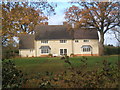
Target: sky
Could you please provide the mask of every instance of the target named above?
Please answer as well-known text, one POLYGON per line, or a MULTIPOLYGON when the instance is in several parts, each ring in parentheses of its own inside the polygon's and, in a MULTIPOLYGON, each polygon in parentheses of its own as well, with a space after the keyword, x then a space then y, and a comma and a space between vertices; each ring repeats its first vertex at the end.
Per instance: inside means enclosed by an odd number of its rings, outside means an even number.
POLYGON ((72 5, 66 2, 59 2, 58 4, 57 2, 57 7, 55 9, 56 15, 54 15, 50 16, 48 21, 49 23, 49 25, 62 25, 63 23, 63 21, 65 21, 64 17, 65 15, 64 14, 65 10, 71 6, 72 5))
MULTIPOLYGON (((65 17, 64 11, 65 13, 65 10, 71 6, 73 6, 69 3, 65 2, 57 2, 57 7, 55 9, 56 15, 53 15, 49 16, 49 20, 48 21, 49 25, 62 25, 65 20, 64 15, 65 17)), ((116 46, 118 45, 118 42, 115 38, 114 34, 110 31, 105 34, 105 39, 104 44, 106 45, 110 44, 116 46)))
MULTIPOLYGON (((55 9, 56 15, 52 15, 48 16, 48 21, 49 25, 63 25, 63 23, 65 20, 64 16, 66 15, 64 14, 65 10, 73 5, 73 4, 66 2, 69 1, 73 1, 71 0, 60 0, 52 1, 54 0, 48 0, 49 3, 51 3, 53 1, 53 3, 57 3, 57 7, 55 9)), ((109 45, 110 44, 111 45, 118 46, 118 42, 115 38, 115 35, 110 31, 105 34, 105 39, 104 43, 105 45, 109 45)), ((47 0, 41 0, 43 1, 47 1, 47 0)), ((74 4, 77 6, 80 6, 76 4, 74 4)), ((26 0, 29 1, 33 1, 31 0, 26 0)), ((80 0, 76 0, 78 1, 80 0)), ((34 1, 35 3, 35 0, 34 1)), ((99 33, 98 34, 99 36, 99 33)))

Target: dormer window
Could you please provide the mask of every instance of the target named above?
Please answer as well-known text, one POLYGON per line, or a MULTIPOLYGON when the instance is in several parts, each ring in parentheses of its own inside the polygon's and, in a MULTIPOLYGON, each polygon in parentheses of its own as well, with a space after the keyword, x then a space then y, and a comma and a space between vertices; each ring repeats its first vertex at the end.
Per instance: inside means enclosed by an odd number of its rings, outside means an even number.
POLYGON ((41 40, 41 43, 48 43, 48 40, 41 40))
POLYGON ((68 41, 66 40, 60 40, 60 43, 66 43, 68 41))
POLYGON ((89 40, 83 40, 83 42, 89 42, 89 40))

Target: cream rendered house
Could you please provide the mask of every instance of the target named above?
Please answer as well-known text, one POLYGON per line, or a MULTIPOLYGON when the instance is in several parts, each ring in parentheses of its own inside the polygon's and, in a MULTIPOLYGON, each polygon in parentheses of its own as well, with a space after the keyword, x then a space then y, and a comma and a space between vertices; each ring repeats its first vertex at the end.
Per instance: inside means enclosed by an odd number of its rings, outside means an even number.
POLYGON ((83 28, 73 31, 75 32, 68 31, 66 25, 37 25, 35 29, 35 33, 34 35, 30 35, 26 34, 27 35, 23 35, 20 37, 19 48, 19 52, 20 56, 25 57, 32 57, 49 56, 47 55, 52 54, 54 56, 61 56, 65 54, 67 54, 69 57, 72 53, 73 54, 77 56, 99 56, 99 44, 97 30, 93 29, 94 28, 89 29, 85 29, 83 28))

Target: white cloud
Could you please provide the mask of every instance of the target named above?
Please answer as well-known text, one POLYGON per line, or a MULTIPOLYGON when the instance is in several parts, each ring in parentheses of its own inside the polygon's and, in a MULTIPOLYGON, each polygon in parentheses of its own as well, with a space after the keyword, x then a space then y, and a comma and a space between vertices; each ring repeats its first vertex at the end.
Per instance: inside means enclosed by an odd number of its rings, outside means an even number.
POLYGON ((62 25, 63 23, 63 21, 65 21, 64 17, 64 13, 63 15, 56 15, 49 17, 49 21, 48 19, 49 25, 62 25))

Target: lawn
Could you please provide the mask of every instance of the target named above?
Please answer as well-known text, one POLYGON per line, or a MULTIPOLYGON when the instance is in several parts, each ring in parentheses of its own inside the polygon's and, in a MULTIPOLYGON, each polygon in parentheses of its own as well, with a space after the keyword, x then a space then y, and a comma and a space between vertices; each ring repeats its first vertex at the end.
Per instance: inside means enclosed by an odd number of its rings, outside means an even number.
MULTIPOLYGON (((59 57, 32 57, 30 58, 17 58, 11 59, 15 64, 17 69, 22 70, 22 71, 24 74, 24 78, 27 78, 27 82, 21 87, 26 88, 37 88, 41 85, 44 84, 44 79, 50 81, 48 80, 53 80, 49 83, 55 84, 53 85, 57 85, 59 86, 58 87, 63 85, 63 87, 67 87, 69 86, 64 86, 67 84, 60 81, 62 80, 58 80, 57 84, 55 80, 55 83, 54 81, 58 75, 65 75, 62 77, 64 81, 68 79, 67 78, 71 77, 71 76, 74 71, 70 71, 73 69, 69 69, 71 66, 59 57), (67 77, 66 74, 63 74, 65 70, 66 72, 67 70, 67 77)), ((112 56, 95 56, 79 57, 70 57, 69 60, 72 66, 73 68, 74 66, 75 73, 78 70, 84 71, 80 75, 84 74, 84 72, 89 71, 95 70, 96 69, 100 67, 103 67, 103 61, 106 60, 112 64, 115 65, 115 63, 118 63, 118 56, 116 55, 112 56), (87 64, 87 68, 83 68, 85 67, 82 65, 86 64, 82 61, 85 61, 87 64), (84 59, 87 58, 87 60, 84 59)), ((117 75, 115 70, 115 75, 112 76, 114 76, 117 75)), ((115 85, 111 87, 113 87, 117 84, 115 82, 115 85)), ((2 62, 5 63, 3 62, 8 61, 6 60, 2 62)), ((112 73, 114 71, 113 69, 112 73)), ((117 76, 115 77, 116 79, 117 77, 117 76)), ((79 80, 81 80, 80 77, 79 80)), ((77 75, 76 76, 78 79, 77 75)), ((89 74, 88 75, 89 77, 89 74)), ((85 80, 85 77, 84 78, 85 80)))
MULTIPOLYGON (((16 66, 17 68, 28 74, 39 73, 37 72, 43 73, 47 71, 56 73, 61 71, 68 70, 66 69, 70 67, 71 66, 67 63, 65 63, 65 61, 60 59, 60 57, 51 57, 53 58, 47 57, 33 57, 31 58, 15 58, 11 60, 16 64, 16 66)), ((102 66, 102 62, 103 60, 107 60, 113 64, 118 62, 118 57, 117 55, 115 56, 87 56, 87 60, 86 61, 88 64, 88 69, 97 68, 95 67, 100 67, 102 66)), ((80 65, 84 62, 81 62, 81 59, 83 59, 83 57, 72 57, 70 58, 69 59, 69 60, 71 63, 73 67, 78 68, 82 66, 80 65)))

